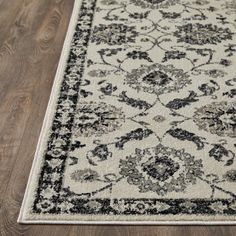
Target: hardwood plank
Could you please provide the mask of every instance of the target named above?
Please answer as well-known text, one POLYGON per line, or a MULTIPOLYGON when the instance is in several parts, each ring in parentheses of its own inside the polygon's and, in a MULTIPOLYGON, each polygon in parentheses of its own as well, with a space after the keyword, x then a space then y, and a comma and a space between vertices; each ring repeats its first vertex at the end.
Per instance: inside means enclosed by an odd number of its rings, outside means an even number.
POLYGON ((40 235, 47 236, 62 236, 66 235, 73 236, 79 235, 88 236, 171 236, 192 236, 196 235, 207 236, 232 236, 236 234, 236 226, 230 226, 111 226, 102 226, 96 225, 92 226, 58 225, 21 225, 16 223, 17 218, 30 170, 40 130, 45 112, 59 57, 66 32, 73 5, 73 0, 0 0, 0 115, 1 119, 0 126, 0 235, 5 236, 18 235, 35 236, 40 235))
MULTIPOLYGON (((22 9, 16 17, 17 19, 21 18, 19 25, 23 22, 26 30, 24 30, 17 36, 13 33, 12 38, 10 37, 5 41, 8 42, 8 48, 11 48, 12 55, 7 53, 7 51, 1 55, 1 66, 6 62, 6 68, 2 69, 1 78, 2 83, 1 84, 1 98, 0 113, 2 114, 1 118, 0 131, 1 136, 0 151, 1 155, 0 160, 0 168, 1 172, 0 179, 1 185, 0 192, 4 191, 5 187, 6 186, 11 172, 11 168, 15 161, 14 155, 15 155, 21 141, 24 129, 28 118, 30 114, 31 98, 35 95, 31 93, 36 84, 37 78, 34 74, 40 74, 40 66, 32 66, 32 57, 31 55, 39 45, 34 43, 35 40, 31 32, 33 28, 37 31, 37 27, 32 27, 34 19, 37 18, 37 14, 25 14, 26 9, 35 13, 40 5, 35 3, 38 1, 32 1, 30 5, 22 4, 22 9), (28 45, 29 49, 27 51, 26 49, 28 45), (7 80, 7 84, 3 82, 7 80), (29 33, 25 32, 29 31, 29 33)), ((18 32, 19 26, 14 25, 14 32, 18 32)), ((35 54, 36 59, 42 57, 38 49, 39 53, 35 54)), ((41 1, 44 7, 46 7, 45 1, 41 1)))

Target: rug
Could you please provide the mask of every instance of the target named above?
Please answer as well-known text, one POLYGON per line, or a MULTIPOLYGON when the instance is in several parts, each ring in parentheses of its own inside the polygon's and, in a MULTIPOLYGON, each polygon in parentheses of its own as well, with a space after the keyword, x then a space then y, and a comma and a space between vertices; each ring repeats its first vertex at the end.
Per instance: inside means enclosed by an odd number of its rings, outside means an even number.
POLYGON ((18 222, 22 223, 119 224, 236 224, 236 213, 236 87, 236 1, 202 0, 76 0, 40 137, 18 222))

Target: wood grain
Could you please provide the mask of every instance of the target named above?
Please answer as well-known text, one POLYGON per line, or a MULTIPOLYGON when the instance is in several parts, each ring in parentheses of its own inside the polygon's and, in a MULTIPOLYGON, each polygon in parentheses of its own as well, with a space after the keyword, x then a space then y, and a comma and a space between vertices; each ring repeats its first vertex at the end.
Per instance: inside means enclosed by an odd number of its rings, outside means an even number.
POLYGON ((236 227, 232 226, 118 226, 92 226, 48 225, 21 225, 16 223, 17 218, 28 178, 39 134, 49 97, 55 73, 73 6, 73 0, 0 0, 0 232, 1 236, 23 235, 63 236, 67 235, 72 236, 80 235, 87 236, 170 236, 193 236, 197 235, 206 236, 232 236, 236 234, 236 227))

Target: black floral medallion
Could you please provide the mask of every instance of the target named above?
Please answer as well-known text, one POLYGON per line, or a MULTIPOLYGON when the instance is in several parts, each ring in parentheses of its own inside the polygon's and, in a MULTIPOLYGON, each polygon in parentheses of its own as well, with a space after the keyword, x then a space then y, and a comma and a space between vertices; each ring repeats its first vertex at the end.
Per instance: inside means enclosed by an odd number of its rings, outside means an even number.
POLYGON ((215 134, 219 136, 223 136, 235 138, 236 136, 236 103, 234 102, 225 102, 221 101, 223 102, 214 102, 208 105, 202 107, 196 110, 193 119, 194 117, 194 121, 198 126, 199 128, 207 131, 213 134, 215 134))
POLYGON ((97 103, 93 102, 85 103, 81 102, 77 108, 76 117, 75 128, 77 131, 75 132, 77 136, 82 136, 89 137, 94 135, 96 136, 100 136, 109 132, 110 132, 114 131, 120 127, 125 120, 125 116, 121 109, 119 109, 113 106, 103 103, 97 103))
POLYGON ((120 161, 120 174, 127 177, 127 182, 131 184, 136 185, 140 190, 140 192, 146 192, 150 191, 155 192, 159 195, 164 195, 169 192, 176 191, 174 192, 184 191, 189 184, 196 184, 196 178, 202 176, 202 164, 201 160, 194 160, 194 157, 187 153, 183 150, 177 150, 159 145, 153 148, 141 150, 136 150, 135 154, 127 157, 126 159, 120 161))
POLYGON ((188 23, 188 24, 181 26, 177 26, 178 30, 173 34, 178 38, 178 42, 182 42, 195 45, 216 44, 226 40, 231 40, 233 34, 229 28, 224 28, 216 26, 218 25, 206 24, 204 25, 199 23, 191 24, 193 23, 188 23))
POLYGON ((138 91, 142 90, 142 91, 159 95, 170 92, 179 90, 191 83, 188 75, 181 70, 175 68, 171 65, 166 66, 159 64, 154 64, 150 66, 143 66, 137 69, 135 69, 127 76, 126 81, 127 84, 138 91))

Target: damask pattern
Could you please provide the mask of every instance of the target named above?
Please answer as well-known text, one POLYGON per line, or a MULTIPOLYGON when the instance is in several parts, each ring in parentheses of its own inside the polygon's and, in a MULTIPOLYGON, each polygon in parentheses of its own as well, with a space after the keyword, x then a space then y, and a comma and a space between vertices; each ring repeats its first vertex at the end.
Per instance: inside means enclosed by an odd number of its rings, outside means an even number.
POLYGON ((171 215, 176 217, 188 214, 193 219, 201 219, 205 216, 212 216, 214 219, 236 215, 236 164, 235 159, 236 139, 236 76, 234 68, 236 64, 236 5, 234 1, 204 0, 82 0, 82 3, 67 63, 47 146, 43 156, 43 164, 40 171, 37 187, 34 191, 33 202, 29 209, 30 215, 58 215, 69 214, 86 215, 111 216, 139 216, 144 222, 146 216, 154 215, 158 221, 161 216, 171 215))

